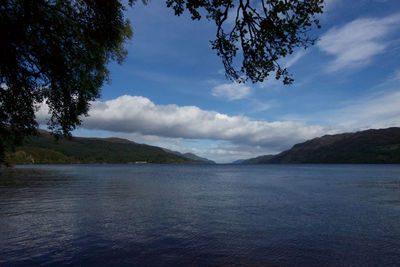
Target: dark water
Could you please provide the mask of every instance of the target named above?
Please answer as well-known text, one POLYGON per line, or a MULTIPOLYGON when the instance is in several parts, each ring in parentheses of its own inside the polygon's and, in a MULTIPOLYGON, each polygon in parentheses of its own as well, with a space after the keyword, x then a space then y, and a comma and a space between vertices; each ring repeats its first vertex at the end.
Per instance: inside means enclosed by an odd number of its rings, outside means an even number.
POLYGON ((57 166, 21 166, 13 170, 0 169, 0 266, 36 265, 104 265, 123 266, 143 265, 152 266, 202 265, 323 266, 400 266, 400 165, 276 165, 252 166, 133 165, 61 165, 57 166))

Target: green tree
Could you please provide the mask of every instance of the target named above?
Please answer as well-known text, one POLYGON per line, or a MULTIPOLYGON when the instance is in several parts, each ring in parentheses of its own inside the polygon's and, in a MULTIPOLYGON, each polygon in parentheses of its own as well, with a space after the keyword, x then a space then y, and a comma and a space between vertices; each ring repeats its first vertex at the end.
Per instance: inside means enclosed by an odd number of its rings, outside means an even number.
POLYGON ((122 4, 115 0, 56 1, 44 0, 10 0, 0 2, 0 35, 2 39, 0 43, 0 55, 1 59, 0 68, 0 120, 1 148, 21 140, 24 135, 34 133, 37 126, 35 119, 35 112, 39 104, 46 100, 52 116, 49 124, 55 133, 69 133, 74 127, 80 123, 80 116, 86 114, 89 108, 89 102, 99 97, 99 90, 103 83, 108 77, 107 63, 111 60, 123 61, 126 52, 123 48, 124 41, 131 37, 132 33, 129 23, 124 17, 122 4))
MULTIPOLYGON (((92 101, 99 97, 101 87, 109 75, 107 65, 111 59, 121 63, 126 55, 123 45, 132 35, 129 22, 124 16, 125 5, 117 0, 0 0, 0 9, 0 81, 0 159, 5 146, 15 144, 25 136, 34 133, 37 126, 35 114, 39 105, 45 101, 50 108, 51 118, 48 124, 54 133, 68 135, 81 121, 82 116, 86 116, 92 101)), ((294 47, 306 47, 315 41, 306 33, 315 25, 319 28, 319 23, 315 16, 322 11, 323 0, 264 0, 260 1, 240 0, 166 0, 167 6, 173 8, 176 15, 181 15, 186 9, 191 15, 193 20, 198 20, 203 16, 215 22, 217 30, 216 39, 211 41, 212 47, 221 58, 226 71, 227 78, 240 82, 244 82, 249 79, 253 82, 263 81, 271 72, 286 84, 293 81, 286 69, 279 65, 278 60, 293 52, 294 47), (232 28, 226 21, 230 15, 235 16, 232 28)), ((129 5, 133 5, 138 0, 129 0, 129 5)))

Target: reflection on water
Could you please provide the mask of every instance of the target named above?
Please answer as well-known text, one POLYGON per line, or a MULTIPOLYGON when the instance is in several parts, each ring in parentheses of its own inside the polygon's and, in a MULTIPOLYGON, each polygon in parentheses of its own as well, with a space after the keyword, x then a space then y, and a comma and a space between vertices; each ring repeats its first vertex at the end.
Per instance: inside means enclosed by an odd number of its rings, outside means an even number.
POLYGON ((400 262, 400 166, 394 165, 275 165, 253 166, 146 165, 54 165, 50 166, 21 166, 16 169, 0 169, 0 265, 50 265, 59 264, 94 265, 271 265, 317 265, 394 266, 400 262))

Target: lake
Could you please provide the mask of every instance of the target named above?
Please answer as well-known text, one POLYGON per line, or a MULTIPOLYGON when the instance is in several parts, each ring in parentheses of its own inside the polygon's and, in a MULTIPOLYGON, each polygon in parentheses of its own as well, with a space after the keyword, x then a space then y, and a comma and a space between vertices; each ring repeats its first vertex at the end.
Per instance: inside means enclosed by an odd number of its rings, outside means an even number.
POLYGON ((0 266, 74 265, 153 266, 201 265, 254 266, 400 266, 400 165, 148 165, 62 165, 18 166, 13 169, 0 169, 0 266))

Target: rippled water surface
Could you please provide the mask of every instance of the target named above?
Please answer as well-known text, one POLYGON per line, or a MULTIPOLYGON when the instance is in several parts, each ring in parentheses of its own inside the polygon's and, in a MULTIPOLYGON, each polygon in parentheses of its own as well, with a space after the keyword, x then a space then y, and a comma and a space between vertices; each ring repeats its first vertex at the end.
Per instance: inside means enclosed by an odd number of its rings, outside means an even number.
POLYGON ((400 262, 400 165, 260 165, 246 166, 224 165, 211 166, 191 165, 54 165, 50 166, 19 166, 14 169, 0 169, 0 266, 37 265, 158 265, 165 266, 188 265, 200 265, 349 266, 397 266, 400 262))

